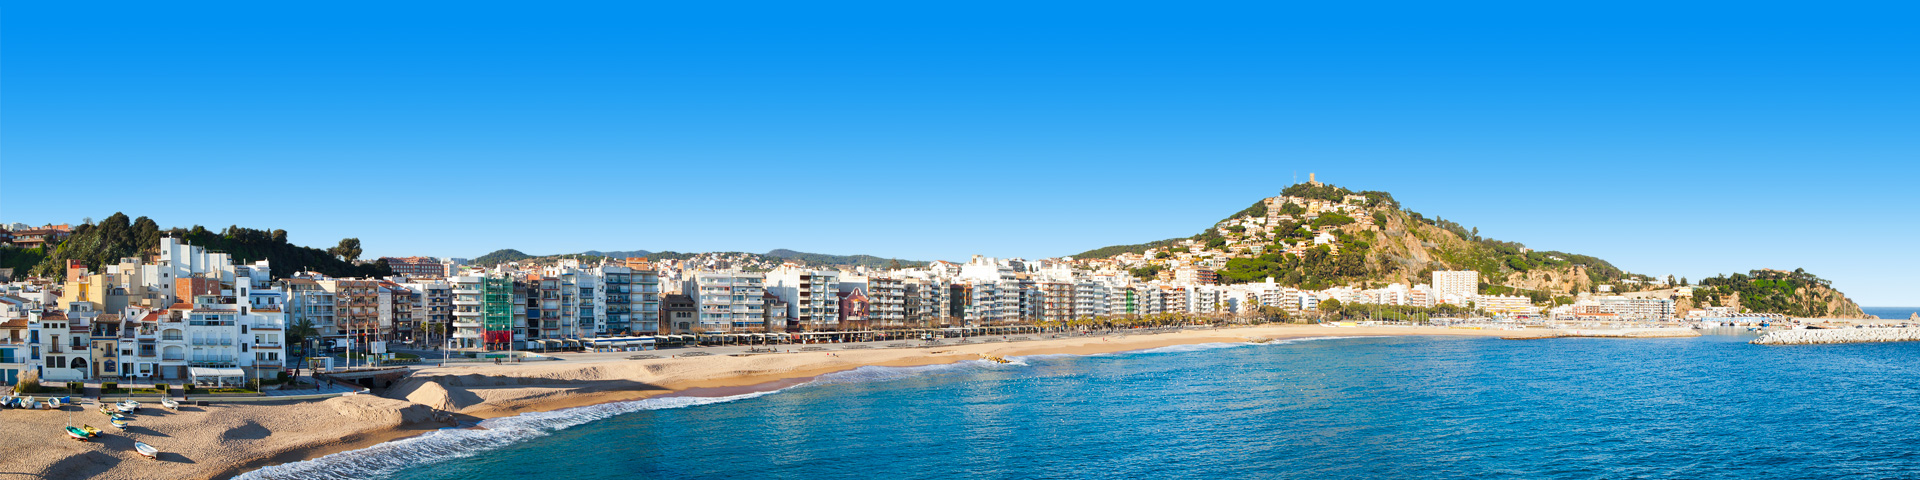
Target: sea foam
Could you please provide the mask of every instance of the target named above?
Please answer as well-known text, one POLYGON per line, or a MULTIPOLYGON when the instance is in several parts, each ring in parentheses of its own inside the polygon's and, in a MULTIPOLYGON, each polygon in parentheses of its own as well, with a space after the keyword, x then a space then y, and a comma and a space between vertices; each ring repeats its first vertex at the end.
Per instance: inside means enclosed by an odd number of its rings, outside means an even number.
POLYGON ((479 423, 479 429, 442 429, 414 437, 379 444, 363 449, 337 453, 309 460, 267 467, 237 476, 241 480, 312 479, 362 479, 387 475, 418 465, 468 457, 553 433, 563 429, 622 414, 640 411, 680 408, 749 399, 778 392, 774 390, 722 397, 659 397, 565 409, 547 412, 534 412, 485 420, 479 423))

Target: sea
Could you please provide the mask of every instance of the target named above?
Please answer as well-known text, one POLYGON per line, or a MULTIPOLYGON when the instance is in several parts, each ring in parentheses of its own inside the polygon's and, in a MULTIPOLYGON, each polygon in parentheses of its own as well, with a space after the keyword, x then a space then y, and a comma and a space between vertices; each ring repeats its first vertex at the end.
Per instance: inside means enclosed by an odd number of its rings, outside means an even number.
POLYGON ((1916 313, 1920 313, 1920 307, 1862 307, 1864 313, 1888 320, 1906 320, 1916 313))
POLYGON ((1016 357, 1010 365, 978 361, 926 367, 862 367, 781 389, 722 398, 658 398, 488 420, 478 429, 451 429, 360 450, 249 472, 244 479, 864 479, 1421 478, 1425 479, 1756 478, 1913 478, 1920 472, 1920 343, 1758 347, 1745 329, 1727 328, 1698 338, 1505 340, 1479 337, 1364 337, 1189 345, 1113 354, 1016 357))

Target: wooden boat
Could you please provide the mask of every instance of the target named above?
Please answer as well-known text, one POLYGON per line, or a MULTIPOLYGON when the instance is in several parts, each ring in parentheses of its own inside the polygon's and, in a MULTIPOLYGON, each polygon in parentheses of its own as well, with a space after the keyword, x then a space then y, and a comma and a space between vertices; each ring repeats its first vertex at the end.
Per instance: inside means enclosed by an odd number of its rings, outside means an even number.
POLYGON ((150 459, 157 459, 158 450, 156 448, 142 442, 135 441, 134 448, 137 453, 150 459))
POLYGON ((73 404, 72 396, 63 396, 61 397, 55 397, 54 399, 59 401, 62 404, 73 404))
POLYGON ((141 405, 139 402, 131 400, 124 400, 117 405, 121 411, 130 413, 138 411, 141 405))
POLYGON ((59 409, 63 406, 64 402, 59 398, 50 398, 47 400, 48 408, 51 409, 59 409))
POLYGON ((178 410, 180 405, 178 401, 168 398, 161 400, 161 404, 166 408, 172 410, 178 410))
POLYGON ((129 418, 117 416, 110 419, 109 423, 115 427, 124 430, 129 423, 129 418))
POLYGON ((80 428, 90 436, 88 437, 97 437, 101 432, 98 428, 88 425, 84 425, 80 428))
POLYGON ((67 426, 65 429, 67 434, 74 439, 85 443, 91 436, 85 431, 77 427, 67 426))
POLYGON ((120 413, 119 409, 115 406, 111 404, 102 403, 98 410, 104 414, 112 416, 121 414, 120 413))

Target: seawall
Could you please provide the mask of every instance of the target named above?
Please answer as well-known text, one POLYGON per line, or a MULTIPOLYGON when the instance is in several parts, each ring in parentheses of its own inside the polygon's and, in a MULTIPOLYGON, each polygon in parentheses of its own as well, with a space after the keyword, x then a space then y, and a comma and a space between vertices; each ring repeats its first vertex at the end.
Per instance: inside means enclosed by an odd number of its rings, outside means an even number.
POLYGON ((1750 343, 1760 345, 1801 345, 1919 341, 1920 341, 1920 328, 1848 328, 1844 329, 1823 329, 1781 330, 1768 333, 1750 343))

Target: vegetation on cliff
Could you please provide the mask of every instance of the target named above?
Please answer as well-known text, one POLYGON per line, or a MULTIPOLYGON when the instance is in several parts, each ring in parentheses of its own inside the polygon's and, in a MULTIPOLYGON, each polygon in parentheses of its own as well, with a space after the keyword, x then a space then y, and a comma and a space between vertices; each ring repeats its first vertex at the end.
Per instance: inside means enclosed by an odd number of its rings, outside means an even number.
POLYGON ((181 239, 186 243, 229 254, 235 262, 248 263, 264 259, 270 261, 273 277, 286 277, 299 270, 309 270, 340 277, 391 275, 391 270, 382 262, 356 264, 349 261, 360 253, 358 239, 345 239, 336 247, 324 250, 290 244, 285 230, 260 230, 231 226, 217 233, 198 225, 188 228, 160 229, 154 220, 144 217, 130 220, 125 214, 117 212, 98 223, 76 225, 70 237, 48 252, 33 267, 30 274, 64 279, 66 260, 78 260, 97 272, 106 265, 118 262, 121 258, 141 256, 157 250, 161 238, 166 235, 181 239))
POLYGON ((1700 307, 1713 306, 1737 307, 1741 312, 1773 313, 1796 317, 1820 317, 1853 318, 1865 317, 1858 305, 1830 286, 1831 282, 1806 272, 1803 268, 1791 272, 1772 270, 1753 270, 1746 274, 1721 275, 1700 280, 1693 291, 1693 303, 1700 307))

